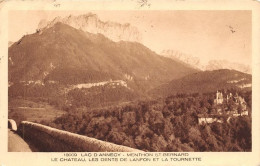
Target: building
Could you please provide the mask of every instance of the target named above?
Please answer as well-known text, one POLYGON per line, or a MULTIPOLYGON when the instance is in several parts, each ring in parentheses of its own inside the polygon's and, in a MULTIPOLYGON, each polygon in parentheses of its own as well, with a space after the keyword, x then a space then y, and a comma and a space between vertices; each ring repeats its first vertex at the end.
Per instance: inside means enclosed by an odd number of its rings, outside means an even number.
POLYGON ((207 124, 215 122, 222 123, 223 123, 223 118, 222 120, 221 116, 213 114, 207 115, 199 114, 198 117, 198 121, 199 125, 207 124))
POLYGON ((227 115, 228 117, 227 123, 228 121, 229 123, 230 118, 235 117, 244 116, 248 116, 249 112, 248 114, 247 104, 244 99, 244 98, 240 96, 237 94, 233 95, 232 93, 227 94, 227 95, 225 99, 228 105, 230 99, 231 102, 232 100, 234 105, 230 111, 228 107, 224 108, 222 108, 222 105, 224 101, 223 94, 222 92, 217 91, 216 93, 216 97, 214 100, 214 104, 220 105, 213 109, 216 111, 212 111, 211 114, 198 114, 198 121, 199 125, 208 124, 215 122, 222 123, 223 123, 224 119, 224 113, 226 117, 227 115))
POLYGON ((223 96, 222 92, 218 92, 218 90, 216 94, 216 99, 214 99, 214 103, 217 104, 222 104, 223 102, 223 96))

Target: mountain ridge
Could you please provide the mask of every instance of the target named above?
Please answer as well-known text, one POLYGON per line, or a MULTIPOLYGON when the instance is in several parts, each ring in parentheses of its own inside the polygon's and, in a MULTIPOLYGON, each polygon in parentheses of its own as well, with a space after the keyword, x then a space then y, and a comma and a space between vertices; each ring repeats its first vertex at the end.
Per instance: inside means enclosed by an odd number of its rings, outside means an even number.
POLYGON ((188 75, 185 76, 179 79, 175 79, 171 81, 170 82, 157 87, 150 91, 149 93, 155 95, 163 96, 167 96, 172 95, 178 93, 205 93, 212 92, 223 89, 230 89, 251 90, 252 86, 252 75, 240 72, 240 71, 225 69, 218 69, 220 70, 206 71, 202 71, 188 75))
POLYGON ((97 15, 92 13, 87 13, 89 14, 85 14, 77 16, 70 15, 65 17, 56 17, 52 20, 51 21, 43 20, 40 21, 38 27, 39 30, 45 29, 50 27, 54 25, 58 22, 62 22, 63 23, 71 26, 75 28, 83 31, 86 32, 97 34, 99 33, 104 35, 110 39, 114 41, 132 41, 141 42, 142 40, 142 36, 138 29, 128 23, 121 24, 116 22, 107 21, 103 21, 99 19, 97 15))
POLYGON ((152 88, 169 81, 174 78, 179 78, 190 73, 198 71, 168 58, 162 57, 140 43, 125 41, 115 42, 107 38, 101 34, 93 34, 76 29, 60 22, 49 28, 37 32, 37 33, 25 36, 15 43, 9 49, 9 61, 8 65, 9 71, 9 82, 10 94, 12 97, 26 94, 35 96, 58 95, 70 94, 74 97, 88 95, 86 100, 95 101, 96 97, 100 101, 108 101, 107 97, 118 93, 118 97, 113 99, 113 101, 120 100, 120 96, 128 100, 136 98, 136 94, 145 95, 145 92, 152 88), (89 85, 91 83, 102 86, 95 86, 78 90, 73 89, 73 93, 68 92, 71 87, 76 87, 81 84, 89 85), (103 82, 109 82, 103 85, 103 82), (33 94, 38 91, 38 94, 33 94))

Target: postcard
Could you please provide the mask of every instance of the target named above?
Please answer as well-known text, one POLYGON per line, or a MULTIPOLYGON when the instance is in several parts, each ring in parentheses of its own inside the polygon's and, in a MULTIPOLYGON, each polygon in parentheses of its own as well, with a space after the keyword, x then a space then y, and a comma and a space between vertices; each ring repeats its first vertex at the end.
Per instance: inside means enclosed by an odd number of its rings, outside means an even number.
POLYGON ((259 33, 260 1, 255 1, 171 0, 157 1, 153 0, 81 1, 0 1, 0 26, 1 44, 0 64, 1 78, 0 85, 1 89, 0 98, 1 117, 0 124, 1 140, 0 165, 14 165, 170 165, 259 166, 260 146, 259 110, 260 60, 259 33))

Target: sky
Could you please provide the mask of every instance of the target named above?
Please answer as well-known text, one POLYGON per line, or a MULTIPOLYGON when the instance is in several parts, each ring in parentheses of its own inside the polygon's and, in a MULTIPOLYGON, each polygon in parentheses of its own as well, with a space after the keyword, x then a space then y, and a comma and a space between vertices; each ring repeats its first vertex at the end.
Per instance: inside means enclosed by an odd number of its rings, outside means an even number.
POLYGON ((142 43, 154 51, 158 53, 165 49, 172 49, 192 56, 199 57, 202 63, 205 64, 210 60, 226 60, 233 62, 249 65, 251 65, 251 38, 252 32, 251 11, 221 10, 212 11, 180 10, 165 10, 161 11, 159 10, 117 11, 110 11, 105 11, 9 11, 9 41, 17 41, 25 34, 34 33, 37 28, 39 21, 43 19, 51 20, 58 16, 62 16, 86 14, 90 12, 97 14, 101 21, 112 21, 120 23, 128 23, 138 28, 142 35, 142 43))

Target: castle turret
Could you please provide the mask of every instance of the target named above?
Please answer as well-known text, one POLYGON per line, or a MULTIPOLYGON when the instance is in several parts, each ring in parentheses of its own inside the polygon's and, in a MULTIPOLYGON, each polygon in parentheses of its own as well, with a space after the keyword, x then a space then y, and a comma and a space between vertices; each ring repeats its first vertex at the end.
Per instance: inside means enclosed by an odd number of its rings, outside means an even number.
POLYGON ((217 90, 216 96, 216 100, 215 98, 214 103, 218 104, 222 104, 223 102, 223 96, 222 92, 218 92, 217 90))

